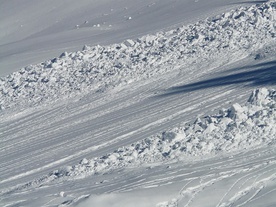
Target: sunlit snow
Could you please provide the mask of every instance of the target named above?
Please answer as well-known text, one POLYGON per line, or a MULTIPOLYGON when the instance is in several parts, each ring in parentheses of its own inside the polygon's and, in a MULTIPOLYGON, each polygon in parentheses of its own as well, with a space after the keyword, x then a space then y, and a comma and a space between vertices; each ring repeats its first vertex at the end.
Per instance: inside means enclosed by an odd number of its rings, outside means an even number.
POLYGON ((267 207, 276 205, 276 109, 276 0, 265 1, 187 0, 153 1, 141 0, 65 1, 5 0, 0 3, 0 198, 0 206, 52 207, 56 206, 99 207, 181 207, 267 207))

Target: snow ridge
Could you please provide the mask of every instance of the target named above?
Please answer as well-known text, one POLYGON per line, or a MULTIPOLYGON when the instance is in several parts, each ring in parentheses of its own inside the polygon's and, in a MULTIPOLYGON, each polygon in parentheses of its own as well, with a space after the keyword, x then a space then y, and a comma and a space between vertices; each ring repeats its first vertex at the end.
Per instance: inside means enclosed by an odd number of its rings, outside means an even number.
POLYGON ((89 159, 83 158, 78 165, 71 166, 67 166, 52 172, 45 176, 21 186, 14 190, 22 189, 39 185, 59 179, 71 179, 82 178, 91 175, 107 173, 113 170, 120 168, 141 165, 149 163, 179 161, 197 157, 213 155, 223 152, 235 152, 245 149, 249 150, 262 146, 275 144, 276 140, 276 90, 270 89, 262 88, 253 91, 247 103, 243 105, 233 104, 231 108, 221 110, 218 115, 207 116, 203 118, 198 118, 194 123, 189 125, 185 124, 177 128, 172 129, 134 143, 128 146, 121 147, 113 152, 100 157, 89 159))
POLYGON ((123 43, 106 46, 97 46, 91 47, 85 46, 82 51, 69 53, 65 52, 59 57, 36 65, 31 65, 0 79, 0 110, 11 108, 31 106, 37 105, 75 96, 75 95, 101 91, 137 80, 168 72, 179 65, 188 66, 210 62, 216 63, 216 60, 222 59, 226 62, 253 54, 255 58, 261 58, 263 54, 255 54, 253 53, 259 49, 274 42, 275 42, 276 14, 276 2, 268 2, 266 3, 252 6, 248 8, 244 7, 186 26, 181 27, 167 32, 160 32, 154 35, 147 35, 135 40, 127 40, 123 43))

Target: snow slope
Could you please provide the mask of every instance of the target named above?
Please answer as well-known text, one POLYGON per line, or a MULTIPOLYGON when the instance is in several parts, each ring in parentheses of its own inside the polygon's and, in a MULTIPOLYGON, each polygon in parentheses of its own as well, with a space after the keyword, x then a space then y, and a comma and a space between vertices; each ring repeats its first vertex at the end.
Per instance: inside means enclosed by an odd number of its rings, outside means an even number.
POLYGON ((266 3, 240 8, 187 25, 149 35, 105 46, 86 46, 83 51, 63 53, 59 58, 28 66, 1 79, 0 84, 1 99, 0 148, 0 204, 4 206, 64 206, 68 205, 93 206, 131 206, 135 205, 150 206, 274 206, 275 200, 275 92, 273 88, 275 84, 275 0, 266 3), (247 103, 243 105, 252 90, 254 90, 247 103), (271 89, 253 89, 264 86, 271 89))
MULTIPOLYGON (((171 130, 163 132, 134 143, 130 145, 117 149, 112 153, 88 160, 85 158, 81 160, 79 164, 73 166, 69 166, 52 172, 48 176, 33 182, 39 185, 43 182, 47 182, 50 180, 59 179, 64 176, 73 177, 84 177, 88 175, 102 174, 118 168, 140 165, 145 163, 184 160, 188 157, 217 154, 223 152, 230 152, 242 149, 254 148, 263 145, 271 145, 275 143, 276 132, 275 125, 276 117, 275 113, 276 99, 276 91, 263 88, 253 92, 248 101, 247 105, 241 106, 237 103, 233 104, 229 109, 220 111, 219 115, 208 116, 204 117, 202 121, 199 117, 193 124, 185 124, 171 130)), ((27 186, 31 185, 28 182, 27 186)))
POLYGON ((275 5, 272 3, 246 8, 241 8, 224 14, 209 18, 204 21, 165 32, 160 32, 154 35, 148 35, 135 40, 127 39, 124 43, 105 46, 85 47, 82 51, 70 53, 64 53, 58 58, 35 65, 28 66, 0 80, 0 96, 1 100, 0 105, 1 109, 12 108, 17 105, 30 105, 42 103, 46 100, 64 96, 74 96, 80 93, 82 94, 92 90, 104 90, 109 87, 114 87, 123 84, 170 72, 179 65, 182 67, 194 67, 194 65, 199 65, 208 64, 212 61, 212 67, 237 59, 251 55, 256 59, 264 58, 265 54, 257 53, 261 49, 266 53, 270 53, 274 51, 275 41, 275 5))
POLYGON ((56 56, 65 51, 71 52, 80 49, 85 44, 91 45, 117 43, 129 38, 136 38, 178 24, 193 22, 208 16, 222 12, 230 8, 235 8, 241 5, 254 4, 256 1, 222 0, 195 1, 191 0, 172 0, 168 1, 160 0, 119 0, 115 2, 111 0, 81 0, 77 1, 71 0, 67 0, 65 4, 63 0, 25 0, 21 1, 13 0, 1 0, 0 5, 0 76, 5 76, 27 65, 37 63, 56 56))

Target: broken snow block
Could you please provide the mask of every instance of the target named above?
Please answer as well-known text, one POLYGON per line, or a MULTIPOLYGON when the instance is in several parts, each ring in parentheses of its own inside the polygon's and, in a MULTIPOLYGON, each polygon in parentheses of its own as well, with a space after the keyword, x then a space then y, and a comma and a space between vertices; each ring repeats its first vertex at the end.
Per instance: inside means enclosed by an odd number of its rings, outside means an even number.
POLYGON ((124 44, 128 47, 132 47, 136 44, 135 43, 133 40, 129 39, 125 41, 124 44))
POLYGON ((68 57, 68 51, 67 53, 66 51, 62 53, 59 57, 60 58, 64 57, 68 57))
POLYGON ((163 132, 162 135, 162 140, 167 142, 171 142, 174 138, 175 140, 176 134, 174 132, 163 132))
POLYGON ((269 96, 269 92, 268 89, 264 88, 259 88, 261 89, 257 89, 253 91, 249 99, 248 100, 249 103, 260 106, 260 105, 264 104, 265 106, 269 100, 266 98, 269 96))
POLYGON ((86 45, 84 45, 82 49, 82 51, 85 51, 90 49, 90 47, 86 45))
POLYGON ((233 104, 230 110, 229 117, 233 120, 239 121, 238 120, 242 121, 246 119, 247 118, 245 112, 244 114, 244 110, 238 103, 234 103, 236 104, 233 104))

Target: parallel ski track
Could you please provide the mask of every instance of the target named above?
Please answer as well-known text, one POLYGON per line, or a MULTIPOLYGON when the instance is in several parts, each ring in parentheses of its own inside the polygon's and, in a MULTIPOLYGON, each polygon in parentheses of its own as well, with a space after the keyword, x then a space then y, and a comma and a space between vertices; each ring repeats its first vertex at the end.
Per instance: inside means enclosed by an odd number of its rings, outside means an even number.
MULTIPOLYGON (((229 100, 245 100, 251 89, 250 87, 243 87, 243 84, 231 85, 214 88, 208 88, 181 94, 161 97, 157 95, 176 85, 191 83, 208 78, 203 76, 195 71, 193 76, 188 78, 184 75, 180 76, 177 70, 171 74, 160 79, 145 84, 142 82, 130 85, 135 87, 128 89, 124 88, 113 95, 109 92, 91 97, 88 96, 79 101, 72 103, 63 103, 46 110, 44 108, 16 119, 16 117, 6 121, 7 124, 1 130, 4 138, 0 147, 1 158, 6 161, 0 163, 1 185, 0 191, 15 185, 15 184, 27 182, 42 175, 46 175, 51 171, 61 166, 75 164, 84 157, 90 158, 103 155, 111 152, 119 147, 127 145, 179 124, 184 121, 187 122, 194 120, 197 115, 209 114, 220 107, 230 105, 229 100), (11 173, 11 168, 15 170, 11 173)), ((225 68, 212 69, 213 75, 225 68)))

